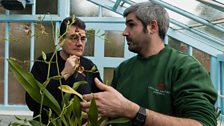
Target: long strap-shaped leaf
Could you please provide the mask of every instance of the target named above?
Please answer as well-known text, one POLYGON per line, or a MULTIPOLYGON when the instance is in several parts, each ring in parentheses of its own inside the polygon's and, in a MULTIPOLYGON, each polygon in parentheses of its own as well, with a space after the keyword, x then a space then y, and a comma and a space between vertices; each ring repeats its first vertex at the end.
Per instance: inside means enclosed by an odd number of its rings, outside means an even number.
POLYGON ((61 110, 60 106, 54 97, 50 94, 46 88, 42 88, 43 85, 36 80, 31 73, 23 69, 13 58, 9 58, 8 60, 11 70, 14 74, 17 80, 27 92, 36 102, 40 103, 41 99, 41 97, 40 90, 43 89, 43 92, 45 96, 43 104, 46 106, 50 107, 52 109, 60 116, 61 110))
POLYGON ((99 126, 98 117, 99 112, 98 111, 95 100, 95 99, 94 97, 91 101, 91 102, 88 114, 88 119, 90 122, 91 126, 99 126))

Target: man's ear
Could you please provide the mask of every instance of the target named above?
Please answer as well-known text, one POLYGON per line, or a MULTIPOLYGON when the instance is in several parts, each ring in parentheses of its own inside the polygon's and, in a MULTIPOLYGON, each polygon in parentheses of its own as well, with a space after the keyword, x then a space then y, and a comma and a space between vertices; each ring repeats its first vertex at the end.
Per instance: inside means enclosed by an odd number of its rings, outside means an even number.
POLYGON ((150 33, 151 34, 157 32, 158 32, 158 24, 156 20, 153 20, 149 22, 147 26, 147 28, 150 33))

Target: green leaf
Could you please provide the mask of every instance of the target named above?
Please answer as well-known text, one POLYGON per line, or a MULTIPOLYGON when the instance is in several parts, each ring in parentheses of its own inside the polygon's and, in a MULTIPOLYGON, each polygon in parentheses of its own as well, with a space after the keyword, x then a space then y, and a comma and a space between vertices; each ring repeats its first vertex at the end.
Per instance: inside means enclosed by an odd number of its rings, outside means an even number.
POLYGON ((40 99, 40 94, 35 92, 39 92, 39 87, 38 87, 36 82, 32 75, 26 71, 24 70, 16 63, 14 59, 10 58, 8 60, 11 71, 14 73, 15 77, 17 80, 28 93, 35 101, 39 101, 40 99))
POLYGON ((16 122, 15 123, 11 123, 7 126, 30 126, 28 125, 16 122))
POLYGON ((30 74, 30 73, 26 71, 20 66, 19 65, 14 58, 9 58, 8 61, 10 67, 12 72, 13 72, 16 78, 19 82, 22 81, 20 82, 24 82, 27 84, 21 86, 24 86, 28 88, 27 90, 31 90, 31 91, 33 90, 29 89, 29 87, 34 89, 38 88, 38 87, 36 83, 34 78, 33 80, 32 74, 30 74))
POLYGON ((84 84, 88 84, 88 82, 86 81, 77 81, 79 82, 75 82, 73 85, 73 89, 76 90, 77 90, 79 86, 84 84))
POLYGON ((30 120, 29 123, 33 126, 46 126, 46 125, 38 121, 34 120, 30 120))
POLYGON ((53 118, 50 118, 51 123, 50 126, 62 126, 62 120, 59 119, 59 118, 55 120, 54 118, 57 118, 55 117, 53 118))
POLYGON ((74 94, 80 98, 81 100, 85 101, 83 98, 83 96, 72 88, 70 86, 66 85, 62 85, 58 87, 58 88, 64 92, 72 94, 74 94))
POLYGON ((88 121, 86 125, 87 126, 91 126, 90 122, 88 121))
POLYGON ((42 51, 42 57, 45 62, 46 60, 46 56, 45 52, 42 51))
POLYGON ((81 119, 81 115, 82 111, 81 107, 80 100, 77 96, 74 96, 73 105, 73 112, 75 113, 76 117, 76 118, 81 119))
POLYGON ((96 34, 100 33, 100 29, 98 29, 96 33, 96 34))
POLYGON ((39 82, 37 81, 39 88, 42 89, 43 92, 45 96, 44 99, 43 104, 54 110, 59 116, 61 112, 60 104, 59 106, 59 104, 52 94, 45 88, 43 88, 43 85, 39 82))
MULTIPOLYGON (((79 81, 74 83, 72 88, 75 90, 77 90, 77 89, 80 85, 87 84, 89 83, 86 81, 79 81)), ((66 105, 70 104, 69 103, 69 102, 71 95, 70 93, 65 93, 64 96, 64 100, 66 105)))
POLYGON ((15 120, 24 120, 24 118, 17 116, 13 116, 17 119, 15 120))
POLYGON ((106 125, 109 120, 109 118, 107 117, 101 117, 98 122, 99 122, 100 126, 102 126, 100 125, 106 126, 106 125))
POLYGON ((97 70, 95 64, 91 69, 91 71, 96 71, 97 70))
POLYGON ((48 107, 53 109, 59 116, 61 112, 61 109, 57 101, 41 83, 35 79, 31 73, 23 69, 14 59, 10 58, 8 60, 11 71, 13 72, 17 80, 20 84, 26 91, 36 102, 40 103, 41 99, 41 97, 40 90, 42 89, 45 96, 44 99, 43 104, 48 107))
POLYGON ((64 103, 65 105, 69 105, 69 104, 70 100, 69 102, 71 95, 72 94, 66 93, 63 95, 64 99, 64 103))
POLYGON ((52 115, 52 111, 53 110, 49 109, 48 117, 50 118, 52 115))
POLYGON ((114 118, 107 122, 106 123, 106 124, 117 123, 125 123, 131 120, 127 119, 129 118, 125 118, 121 117, 122 118, 114 118))
POLYGON ((54 76, 52 77, 51 78, 51 79, 56 80, 60 80, 64 77, 60 76, 54 76))
POLYGON ((72 20, 71 24, 73 24, 75 21, 75 15, 72 15, 72 20))
POLYGON ((51 79, 50 78, 46 78, 48 79, 43 83, 43 87, 46 87, 49 83, 51 79))
MULTIPOLYGON (((79 124, 78 120, 79 121, 75 116, 75 114, 71 114, 73 115, 70 117, 71 124, 70 122, 71 125, 69 126, 79 126, 78 122, 79 124)), ((81 125, 80 124, 80 126, 81 126, 81 125)))
POLYGON ((104 33, 99 36, 105 36, 105 33, 104 33))
POLYGON ((99 126, 98 119, 98 113, 99 113, 96 105, 95 98, 93 98, 90 105, 88 115, 88 120, 90 121, 91 125, 92 126, 99 126))
POLYGON ((98 73, 99 72, 96 67, 95 65, 90 69, 92 70, 84 70, 87 72, 94 73, 98 73))

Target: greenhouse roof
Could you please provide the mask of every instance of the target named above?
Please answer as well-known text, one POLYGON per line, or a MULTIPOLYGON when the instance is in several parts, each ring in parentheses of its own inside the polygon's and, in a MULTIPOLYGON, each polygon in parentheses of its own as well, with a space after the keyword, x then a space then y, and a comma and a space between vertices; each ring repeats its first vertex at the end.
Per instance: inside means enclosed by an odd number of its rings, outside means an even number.
MULTIPOLYGON (((170 28, 168 32, 168 35, 180 41, 193 40, 197 40, 197 43, 192 41, 192 44, 195 48, 198 44, 203 45, 208 45, 210 50, 212 48, 219 51, 224 52, 224 1, 222 0, 180 0, 150 0, 160 4, 166 8, 170 16, 170 28)), ((133 4, 141 1, 139 0, 104 0, 103 2, 100 0, 87 0, 95 4, 114 12, 118 14, 122 15, 124 9, 133 4)), ((208 49, 201 46, 203 49, 208 51, 208 49)), ((143 1, 145 0, 140 0, 143 1)))

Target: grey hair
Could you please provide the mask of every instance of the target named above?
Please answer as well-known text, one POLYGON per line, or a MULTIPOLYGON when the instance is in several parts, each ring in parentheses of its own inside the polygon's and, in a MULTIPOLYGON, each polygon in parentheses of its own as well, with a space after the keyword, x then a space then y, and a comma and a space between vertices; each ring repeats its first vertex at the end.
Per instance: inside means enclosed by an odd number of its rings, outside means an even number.
POLYGON ((123 12, 123 16, 125 17, 129 14, 131 13, 135 13, 136 14, 136 18, 140 20, 142 23, 144 27, 144 29, 142 30, 146 31, 147 29, 147 24, 154 20, 156 20, 158 24, 159 31, 159 35, 162 40, 164 40, 166 34, 169 27, 169 16, 166 10, 160 5, 156 3, 150 2, 149 1, 147 2, 138 3, 129 7, 123 12))

